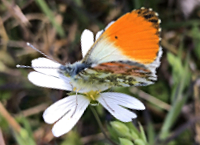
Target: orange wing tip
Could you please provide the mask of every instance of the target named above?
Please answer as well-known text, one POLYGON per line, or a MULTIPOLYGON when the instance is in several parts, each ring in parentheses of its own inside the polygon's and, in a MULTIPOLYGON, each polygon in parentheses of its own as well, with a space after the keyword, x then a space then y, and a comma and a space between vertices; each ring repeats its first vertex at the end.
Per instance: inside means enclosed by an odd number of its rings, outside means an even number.
POLYGON ((97 64, 107 62, 119 60, 129 60, 144 64, 144 65, 148 65, 154 62, 157 57, 157 54, 159 50, 160 40, 161 42, 160 34, 161 30, 160 25, 161 21, 158 16, 158 13, 154 12, 151 8, 147 8, 143 7, 140 9, 136 9, 131 12, 126 14, 120 18, 113 24, 104 32, 94 44, 89 51, 89 52, 83 60, 83 62, 90 61, 97 64))

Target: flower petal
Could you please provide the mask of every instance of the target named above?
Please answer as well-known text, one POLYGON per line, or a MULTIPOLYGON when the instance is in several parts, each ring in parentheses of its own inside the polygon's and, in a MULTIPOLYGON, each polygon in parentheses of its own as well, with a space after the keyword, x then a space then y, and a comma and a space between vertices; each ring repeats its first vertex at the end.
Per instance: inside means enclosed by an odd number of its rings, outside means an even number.
MULTIPOLYGON (((58 101, 46 109, 44 113, 43 114, 43 118, 46 123, 50 124, 54 123, 58 120, 65 114, 71 110, 71 108, 73 108, 76 104, 76 97, 74 94, 73 96, 69 96, 65 98, 58 101)), ((79 97, 78 94, 77 97, 79 97)))
POLYGON ((93 45, 94 41, 94 37, 93 33, 89 30, 85 29, 82 34, 81 37, 81 45, 82 53, 82 57, 84 57, 92 45, 93 45))
POLYGON ((101 30, 99 31, 98 31, 95 37, 95 41, 101 36, 104 31, 105 30, 101 30))
POLYGON ((28 76, 29 81, 30 81, 35 85, 42 87, 52 88, 55 89, 59 89, 63 90, 72 91, 73 89, 71 85, 70 84, 70 80, 66 77, 61 79, 53 76, 51 76, 37 72, 30 72, 28 76))
POLYGON ((108 92, 100 94, 103 96, 107 103, 111 103, 109 102, 113 103, 129 108, 139 110, 144 110, 145 108, 144 104, 142 102, 135 98, 126 94, 121 93, 108 92))
POLYGON ((32 60, 32 65, 31 65, 35 70, 44 74, 46 74, 58 77, 60 74, 58 72, 58 68, 62 65, 58 63, 46 58, 40 57, 42 58, 39 58, 32 60), (44 67, 46 68, 41 68, 44 67))
POLYGON ((101 94, 99 98, 97 99, 99 102, 100 103, 111 113, 114 117, 123 122, 128 122, 132 121, 132 118, 136 118, 137 116, 136 114, 130 111, 129 110, 122 107, 117 104, 115 103, 117 102, 109 102, 108 104, 107 100, 107 96, 106 98, 104 94, 105 93, 101 94))
MULTIPOLYGON (((70 107, 66 105, 66 106, 64 105, 67 109, 64 111, 65 113, 65 115, 57 122, 56 123, 53 127, 52 131, 54 135, 54 136, 58 137, 70 131, 78 121, 82 115, 89 104, 91 102, 88 99, 81 95, 77 95, 77 100, 76 99, 76 95, 72 96, 69 96, 74 98, 74 102, 75 104, 70 106, 70 107), (65 112, 66 110, 68 112, 65 112), (77 101, 77 105, 76 104, 77 101)), ((63 109, 59 110, 61 111, 55 111, 55 113, 61 112, 62 114, 63 109)))

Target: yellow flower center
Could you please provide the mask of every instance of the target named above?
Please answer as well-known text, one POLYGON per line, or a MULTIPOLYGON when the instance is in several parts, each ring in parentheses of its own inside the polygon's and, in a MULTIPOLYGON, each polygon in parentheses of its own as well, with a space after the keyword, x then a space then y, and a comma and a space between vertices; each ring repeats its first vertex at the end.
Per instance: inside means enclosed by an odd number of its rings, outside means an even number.
POLYGON ((97 106, 99 104, 97 100, 96 100, 99 96, 101 91, 89 91, 91 92, 84 93, 86 97, 90 100, 90 105, 95 106, 97 106))
POLYGON ((100 95, 100 91, 91 91, 86 93, 85 92, 85 96, 91 101, 96 101, 96 100, 99 96, 100 95))

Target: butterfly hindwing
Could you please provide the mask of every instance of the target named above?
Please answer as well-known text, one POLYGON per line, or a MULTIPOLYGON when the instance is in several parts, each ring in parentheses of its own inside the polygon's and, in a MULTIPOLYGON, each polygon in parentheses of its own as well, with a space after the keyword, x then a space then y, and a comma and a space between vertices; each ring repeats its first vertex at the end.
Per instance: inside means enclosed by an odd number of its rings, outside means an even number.
POLYGON ((152 84, 156 79, 156 76, 152 74, 152 72, 147 68, 145 66, 138 63, 127 61, 125 62, 122 61, 118 62, 111 62, 99 64, 99 65, 88 68, 81 72, 76 76, 78 80, 78 78, 80 78, 84 81, 87 81, 87 83, 96 84, 102 85, 105 84, 109 86, 128 87, 129 86, 144 86, 152 84))

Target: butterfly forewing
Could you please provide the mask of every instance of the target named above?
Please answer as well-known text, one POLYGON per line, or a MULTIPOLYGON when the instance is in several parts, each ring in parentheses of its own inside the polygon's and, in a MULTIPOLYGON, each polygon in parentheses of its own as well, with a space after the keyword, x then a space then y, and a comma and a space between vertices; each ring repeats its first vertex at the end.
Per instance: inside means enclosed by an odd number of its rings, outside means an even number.
POLYGON ((90 64, 97 64, 114 61, 126 61, 128 60, 147 65, 151 63, 156 59, 159 48, 159 44, 160 38, 159 33, 160 30, 159 25, 160 21, 158 17, 156 12, 155 12, 150 9, 141 9, 137 10, 133 10, 131 13, 127 13, 116 21, 108 28, 106 30, 93 45, 86 55, 82 62, 90 64))
POLYGON ((126 14, 120 18, 111 25, 103 32, 92 46, 81 62, 92 66, 79 73, 76 77, 78 79, 82 79, 92 84, 97 84, 101 85, 105 84, 108 86, 117 86, 121 87, 136 86, 142 86, 152 84, 157 78, 155 72, 156 68, 160 65, 160 58, 162 54, 162 49, 160 46, 160 21, 158 17, 158 14, 150 9, 141 8, 126 14))

